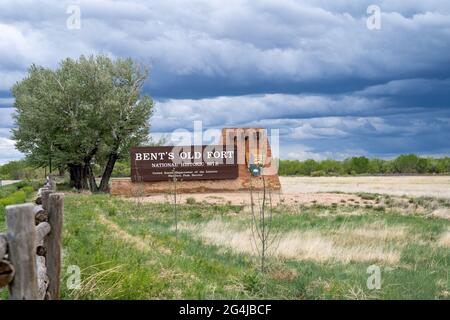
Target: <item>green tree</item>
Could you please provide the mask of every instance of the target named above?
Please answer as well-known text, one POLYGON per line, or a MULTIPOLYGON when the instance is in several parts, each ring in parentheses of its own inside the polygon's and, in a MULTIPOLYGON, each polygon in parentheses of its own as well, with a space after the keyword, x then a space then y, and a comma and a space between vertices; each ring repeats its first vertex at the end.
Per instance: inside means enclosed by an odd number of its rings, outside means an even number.
POLYGON ((395 172, 400 173, 417 173, 418 171, 417 169, 419 161, 420 160, 418 156, 414 154, 408 154, 404 155, 401 155, 397 157, 394 161, 394 166, 395 172))
POLYGON ((295 161, 289 160, 280 160, 279 165, 279 175, 287 176, 290 175, 295 175, 293 168, 295 161))
POLYGON ((78 189, 90 188, 92 192, 107 191, 110 177, 116 161, 127 151, 129 146, 138 144, 147 139, 149 128, 148 121, 152 112, 153 104, 150 97, 140 94, 148 74, 147 70, 128 59, 113 60, 108 57, 101 55, 87 57, 81 56, 78 60, 68 59, 63 60, 55 71, 34 65, 29 69, 27 77, 13 86, 16 112, 14 116, 16 127, 13 131, 17 149, 25 153, 30 161, 39 166, 44 166, 51 161, 59 167, 64 166, 69 169, 71 185, 78 189), (97 185, 92 168, 93 163, 103 167, 100 186, 97 185))
POLYGON ((303 175, 311 175, 311 173, 318 170, 318 164, 315 160, 309 159, 307 160, 306 160, 302 163, 301 164, 299 169, 299 173, 303 175))
POLYGON ((437 159, 435 160, 436 164, 436 172, 439 173, 450 173, 450 159, 449 157, 445 157, 443 158, 437 159))
POLYGON ((352 174, 359 174, 368 173, 369 169, 369 159, 363 156, 359 157, 353 157, 345 160, 344 163, 344 168, 347 173, 352 174))
POLYGON ((429 164, 429 160, 425 158, 419 158, 416 164, 416 171, 419 173, 427 173, 430 167, 429 164))
POLYGON ((384 173, 384 161, 380 159, 372 158, 374 159, 369 159, 368 169, 368 173, 373 174, 379 174, 384 173))
POLYGON ((320 161, 318 167, 319 171, 322 171, 329 175, 333 174, 337 175, 342 173, 342 167, 340 162, 336 160, 329 159, 320 161))

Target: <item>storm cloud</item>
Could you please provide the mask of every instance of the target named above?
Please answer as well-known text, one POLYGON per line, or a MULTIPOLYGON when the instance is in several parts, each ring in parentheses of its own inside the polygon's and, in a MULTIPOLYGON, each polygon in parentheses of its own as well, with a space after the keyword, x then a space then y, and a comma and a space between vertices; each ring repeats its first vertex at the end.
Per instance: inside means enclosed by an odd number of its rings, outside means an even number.
POLYGON ((202 120, 204 128, 218 128, 226 126, 261 126, 280 129, 281 156, 287 158, 339 158, 360 154, 371 156, 391 157, 400 153, 413 152, 425 155, 442 155, 450 152, 450 3, 446 1, 372 1, 280 0, 254 1, 234 0, 225 2, 217 0, 177 1, 82 1, 20 1, 4 0, 0 5, 0 163, 20 156, 6 132, 12 127, 10 87, 25 75, 28 67, 33 63, 53 68, 65 57, 103 53, 115 57, 131 57, 150 66, 151 74, 144 90, 155 99, 156 111, 151 123, 154 133, 165 133, 178 128, 193 129, 193 120, 202 120), (377 5, 381 10, 381 29, 371 31, 366 26, 368 5, 377 5), (80 29, 68 29, 67 20, 72 15, 66 11, 70 5, 77 5, 81 11, 80 29))

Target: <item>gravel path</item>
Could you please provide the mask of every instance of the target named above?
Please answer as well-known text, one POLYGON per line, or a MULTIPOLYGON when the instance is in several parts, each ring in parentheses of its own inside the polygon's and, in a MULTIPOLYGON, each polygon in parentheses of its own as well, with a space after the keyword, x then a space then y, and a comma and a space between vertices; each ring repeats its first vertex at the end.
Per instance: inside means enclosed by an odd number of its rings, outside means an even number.
POLYGON ((0 180, 0 186, 4 186, 15 183, 22 181, 20 180, 0 180))

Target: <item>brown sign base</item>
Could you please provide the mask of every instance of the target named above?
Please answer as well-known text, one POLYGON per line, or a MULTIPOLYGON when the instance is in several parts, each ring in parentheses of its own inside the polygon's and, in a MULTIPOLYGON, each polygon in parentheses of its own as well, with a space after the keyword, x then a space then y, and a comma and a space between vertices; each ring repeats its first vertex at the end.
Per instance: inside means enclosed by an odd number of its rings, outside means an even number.
MULTIPOLYGON (((144 182, 136 183, 132 182, 130 178, 116 178, 112 180, 110 193, 113 195, 117 195, 133 197, 143 196, 153 194, 173 193, 173 183, 168 181, 150 182, 144 182)), ((182 193, 222 192, 245 191, 250 191, 250 180, 239 178, 238 179, 228 180, 214 180, 192 181, 177 181, 177 192, 182 193)), ((265 179, 266 185, 272 190, 280 190, 281 186, 279 181, 278 176, 266 176, 265 179)), ((256 177, 252 178, 253 190, 262 190, 262 178, 256 177)))

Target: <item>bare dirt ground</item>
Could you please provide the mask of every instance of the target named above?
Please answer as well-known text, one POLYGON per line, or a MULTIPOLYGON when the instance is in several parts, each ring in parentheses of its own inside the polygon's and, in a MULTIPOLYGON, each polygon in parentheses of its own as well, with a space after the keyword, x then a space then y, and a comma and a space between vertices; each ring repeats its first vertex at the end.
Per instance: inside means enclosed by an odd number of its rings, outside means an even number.
MULTIPOLYGON (((350 203, 373 204, 374 200, 363 199, 355 193, 376 193, 397 196, 411 196, 415 197, 426 196, 439 198, 450 199, 450 176, 402 176, 394 177, 280 177, 282 188, 281 192, 272 192, 272 200, 274 205, 279 203, 290 204, 315 204, 330 205, 336 203, 350 203)), ((227 192, 223 193, 177 194, 179 203, 185 203, 189 199, 193 199, 197 202, 216 204, 248 205, 250 201, 249 192, 227 192)), ((173 202, 171 196, 166 194, 157 194, 140 198, 139 201, 156 203, 173 202)), ((255 197, 259 196, 256 192, 255 197)))
POLYGON ((280 177, 281 182, 284 193, 288 194, 302 192, 310 193, 321 192, 334 192, 357 193, 361 192, 385 194, 400 196, 404 195, 418 197, 425 196, 450 199, 450 176, 400 176, 372 177, 280 177))
MULTIPOLYGON (((343 201, 373 203, 369 200, 362 200, 359 196, 350 194, 330 193, 299 193, 285 194, 278 192, 271 194, 273 206, 280 203, 291 205, 292 204, 318 204, 329 205, 343 201)), ((195 199, 195 202, 214 204, 248 205, 250 204, 250 197, 248 192, 228 192, 226 193, 212 193, 190 194, 178 194, 177 199, 178 203, 185 203, 191 199, 195 199)), ((141 198, 142 202, 161 203, 168 202, 172 203, 173 199, 167 195, 162 195, 158 194, 141 198)), ((261 194, 255 193, 255 202, 261 194)))

